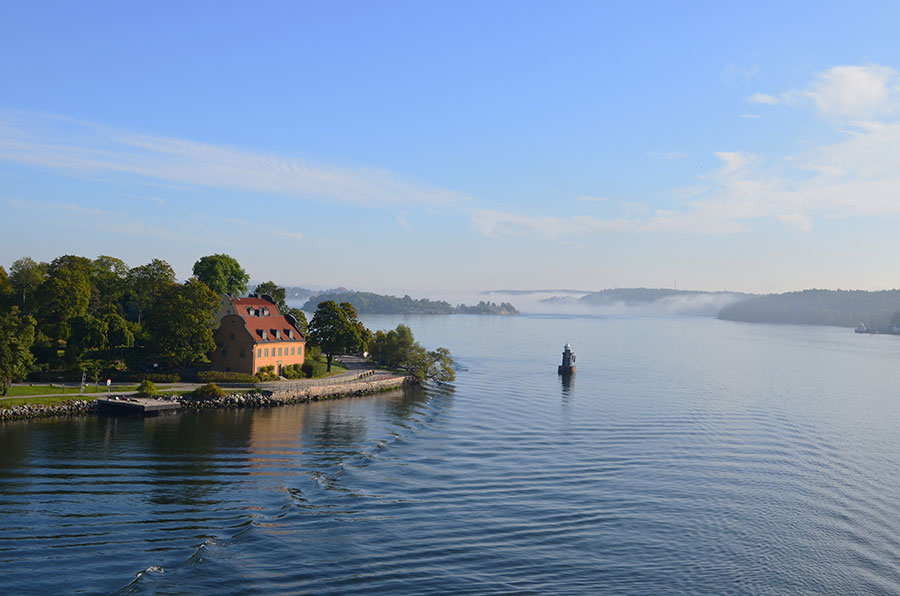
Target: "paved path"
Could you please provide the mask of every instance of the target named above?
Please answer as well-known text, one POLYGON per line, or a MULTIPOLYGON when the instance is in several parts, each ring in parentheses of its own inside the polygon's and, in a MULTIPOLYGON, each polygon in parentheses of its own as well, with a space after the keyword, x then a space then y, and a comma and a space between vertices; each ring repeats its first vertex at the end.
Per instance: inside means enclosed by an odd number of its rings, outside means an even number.
MULTIPOLYGON (((366 371, 374 371, 381 374, 390 374, 389 371, 379 369, 371 362, 363 358, 355 356, 342 356, 336 359, 349 370, 342 373, 323 378, 290 380, 291 383, 300 383, 306 386, 327 385, 350 381, 366 371)), ((98 392, 77 393, 73 391, 56 394, 40 394, 0 397, 0 400, 47 397, 68 397, 74 399, 81 397, 104 397, 108 395, 107 391, 103 390, 98 392)), ((161 392, 173 392, 192 391, 203 385, 202 383, 179 383, 171 384, 157 383, 157 389, 161 392)), ((40 386, 58 386, 75 389, 80 387, 80 383, 27 384, 23 383, 11 385, 15 387, 40 386)), ((137 391, 123 392, 113 385, 109 395, 135 395, 137 391)), ((259 386, 269 388, 277 388, 280 382, 260 383, 259 386)), ((240 385, 232 384, 222 384, 228 388, 240 388, 240 385)), ((251 389, 253 385, 245 385, 246 389, 251 389)), ((125 386, 134 386, 134 383, 130 383, 125 386)))

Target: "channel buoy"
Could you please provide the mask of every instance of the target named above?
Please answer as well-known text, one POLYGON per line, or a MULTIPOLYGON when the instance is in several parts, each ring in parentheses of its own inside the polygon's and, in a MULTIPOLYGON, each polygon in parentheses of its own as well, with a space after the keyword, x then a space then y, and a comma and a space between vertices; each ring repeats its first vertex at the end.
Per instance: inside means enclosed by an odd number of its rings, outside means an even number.
POLYGON ((576 355, 568 342, 564 347, 564 351, 562 353, 562 363, 558 368, 558 375, 570 375, 576 373, 576 367, 575 365, 576 355))

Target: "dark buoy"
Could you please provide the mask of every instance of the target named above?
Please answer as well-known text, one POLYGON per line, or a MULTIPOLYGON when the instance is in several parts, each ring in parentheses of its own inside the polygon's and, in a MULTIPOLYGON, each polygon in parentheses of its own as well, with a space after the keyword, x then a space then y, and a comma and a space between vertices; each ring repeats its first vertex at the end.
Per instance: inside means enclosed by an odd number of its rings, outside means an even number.
POLYGON ((576 358, 575 352, 571 350, 571 345, 567 343, 564 347, 564 351, 562 353, 562 363, 558 368, 558 375, 570 375, 576 372, 575 362, 576 358))

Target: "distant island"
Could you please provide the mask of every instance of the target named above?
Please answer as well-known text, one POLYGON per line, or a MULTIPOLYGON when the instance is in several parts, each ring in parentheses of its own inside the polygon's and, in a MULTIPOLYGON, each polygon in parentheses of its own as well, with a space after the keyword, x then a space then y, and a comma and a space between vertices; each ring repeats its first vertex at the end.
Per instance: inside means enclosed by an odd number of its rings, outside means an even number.
POLYGON ((402 298, 390 295, 382 295, 370 292, 348 291, 330 291, 319 293, 311 297, 303 304, 302 309, 306 311, 313 311, 321 301, 333 300, 337 303, 349 302, 362 314, 468 314, 491 315, 516 315, 520 312, 511 304, 505 302, 499 303, 481 301, 477 304, 472 306, 461 304, 454 306, 447 302, 440 300, 436 301, 425 298, 421 299, 413 299, 406 294, 402 298))
POLYGON ((741 293, 724 291, 703 291, 656 288, 616 288, 587 293, 582 296, 551 296, 540 300, 541 303, 556 308, 577 308, 582 311, 625 312, 640 314, 664 315, 701 316, 715 317, 723 306, 742 300, 753 295, 741 293))
POLYGON ((810 289, 801 291, 752 297, 723 307, 718 314, 718 318, 724 320, 763 323, 784 323, 854 327, 861 323, 871 330, 890 330, 900 307, 900 290, 869 291, 855 290, 832 290, 810 289))

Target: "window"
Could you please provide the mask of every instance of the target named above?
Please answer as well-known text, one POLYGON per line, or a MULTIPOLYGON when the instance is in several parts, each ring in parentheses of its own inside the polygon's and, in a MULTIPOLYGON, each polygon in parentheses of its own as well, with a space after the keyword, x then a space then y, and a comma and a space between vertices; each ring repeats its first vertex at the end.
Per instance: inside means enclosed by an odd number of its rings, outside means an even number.
POLYGON ((225 348, 224 347, 221 351, 221 353, 222 357, 228 356, 227 355, 227 349, 225 348))
POLYGON ((267 357, 269 356, 269 350, 270 349, 266 348, 264 350, 264 356, 267 357))
POLYGON ((241 358, 245 358, 246 356, 246 349, 243 347, 241 347, 240 350, 240 356, 241 358))
POLYGON ((295 349, 297 348, 293 347, 291 349, 291 354, 292 356, 295 355, 295 349))
POLYGON ((280 346, 278 349, 278 356, 282 356, 282 349, 280 346))
POLYGON ((229 338, 230 340, 234 340, 235 338, 235 334, 233 333, 231 333, 229 338))
POLYGON ((262 349, 260 348, 258 348, 257 353, 257 358, 261 358, 262 356, 262 349))

